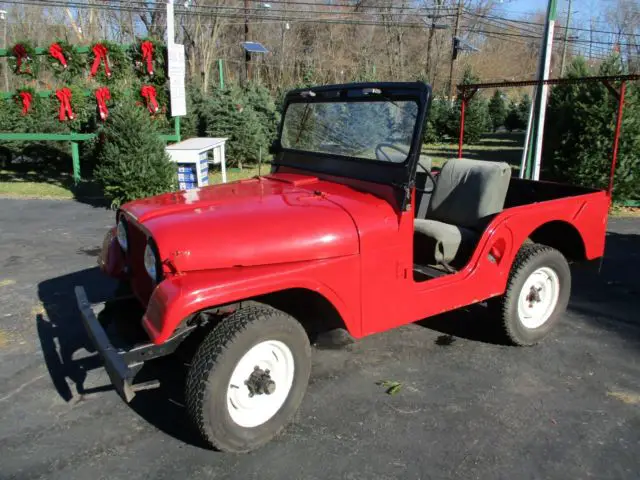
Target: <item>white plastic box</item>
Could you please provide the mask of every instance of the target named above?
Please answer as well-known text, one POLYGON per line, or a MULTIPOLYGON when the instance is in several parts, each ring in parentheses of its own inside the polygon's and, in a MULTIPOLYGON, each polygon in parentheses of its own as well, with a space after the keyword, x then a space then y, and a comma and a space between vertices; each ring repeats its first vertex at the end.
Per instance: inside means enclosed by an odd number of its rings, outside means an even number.
POLYGON ((226 171, 225 148, 226 138, 219 138, 197 137, 167 146, 166 150, 172 161, 178 164, 178 180, 180 190, 186 190, 201 187, 208 185, 208 177, 209 163, 221 165, 222 181, 226 183, 226 171), (210 156, 208 152, 212 152, 210 156))

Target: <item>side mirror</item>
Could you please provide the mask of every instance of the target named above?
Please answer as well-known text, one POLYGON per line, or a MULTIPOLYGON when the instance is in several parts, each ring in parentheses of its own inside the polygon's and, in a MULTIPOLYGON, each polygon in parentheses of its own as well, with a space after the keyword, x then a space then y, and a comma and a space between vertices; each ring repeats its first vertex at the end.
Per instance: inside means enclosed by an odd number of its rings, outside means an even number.
POLYGON ((278 154, 281 149, 280 141, 278 140, 274 140, 269 147, 268 152, 272 155, 278 154))

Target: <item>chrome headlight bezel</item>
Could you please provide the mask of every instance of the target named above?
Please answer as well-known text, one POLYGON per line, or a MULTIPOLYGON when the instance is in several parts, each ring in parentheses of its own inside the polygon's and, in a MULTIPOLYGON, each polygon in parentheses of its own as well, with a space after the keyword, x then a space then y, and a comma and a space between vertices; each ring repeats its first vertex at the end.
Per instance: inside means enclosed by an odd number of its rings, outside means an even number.
POLYGON ((143 259, 144 266, 147 273, 154 283, 159 283, 162 277, 162 267, 158 251, 156 246, 152 239, 149 239, 145 248, 143 259))
POLYGON ((123 251, 126 252, 128 251, 128 226, 125 219, 122 215, 118 222, 116 232, 116 236, 119 244, 123 251))

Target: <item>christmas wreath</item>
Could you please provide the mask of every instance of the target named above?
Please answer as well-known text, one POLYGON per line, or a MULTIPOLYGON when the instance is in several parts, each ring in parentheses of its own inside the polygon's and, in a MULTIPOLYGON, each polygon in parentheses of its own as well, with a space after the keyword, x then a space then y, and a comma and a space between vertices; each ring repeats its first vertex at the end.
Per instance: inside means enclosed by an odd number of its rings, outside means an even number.
POLYGON ((63 40, 58 40, 49 46, 48 51, 51 68, 57 78, 66 83, 81 76, 84 69, 85 69, 86 63, 70 44, 63 40))
POLYGON ((125 77, 127 73, 126 69, 129 61, 127 53, 116 43, 106 41, 102 41, 94 44, 89 48, 88 63, 90 70, 90 76, 101 83, 108 81, 125 77))
POLYGON ((99 119, 104 122, 108 118, 109 112, 109 108, 112 103, 112 96, 111 92, 108 87, 103 86, 96 89, 94 93, 98 115, 99 119))
POLYGON ((25 116, 32 112, 34 108, 37 97, 36 93, 34 89, 30 87, 25 87, 17 90, 14 96, 14 100, 21 110, 21 114, 25 116))
POLYGON ((38 60, 35 53, 35 48, 27 41, 22 41, 17 43, 10 48, 9 65, 13 72, 18 75, 23 75, 36 76, 38 69, 38 60))
POLYGON ((164 44, 160 41, 154 38, 140 39, 130 47, 130 53, 136 73, 141 80, 146 83, 152 83, 157 86, 162 85, 166 82, 166 60, 165 62, 166 50, 164 44))
POLYGON ((78 131, 94 117, 94 102, 90 104, 84 88, 79 85, 70 85, 68 86, 62 86, 56 90, 52 91, 50 107, 49 113, 55 116, 59 122, 65 124, 65 127, 72 131, 78 131))

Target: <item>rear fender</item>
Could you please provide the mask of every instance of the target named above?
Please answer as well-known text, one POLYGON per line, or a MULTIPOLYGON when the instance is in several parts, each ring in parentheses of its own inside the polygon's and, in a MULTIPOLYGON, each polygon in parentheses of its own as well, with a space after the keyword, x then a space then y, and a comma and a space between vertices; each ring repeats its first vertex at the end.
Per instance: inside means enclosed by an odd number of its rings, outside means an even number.
POLYGON ((356 337, 361 337, 359 264, 357 255, 332 259, 298 262, 287 264, 232 268, 204 271, 190 272, 169 278, 160 283, 153 291, 142 322, 153 343, 158 344, 165 342, 185 319, 201 311, 255 297, 288 289, 301 288, 316 292, 326 298, 334 307, 342 319, 349 333, 356 337))

